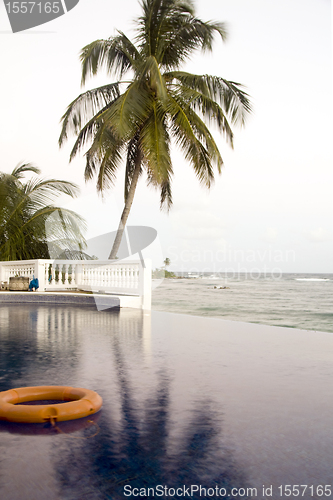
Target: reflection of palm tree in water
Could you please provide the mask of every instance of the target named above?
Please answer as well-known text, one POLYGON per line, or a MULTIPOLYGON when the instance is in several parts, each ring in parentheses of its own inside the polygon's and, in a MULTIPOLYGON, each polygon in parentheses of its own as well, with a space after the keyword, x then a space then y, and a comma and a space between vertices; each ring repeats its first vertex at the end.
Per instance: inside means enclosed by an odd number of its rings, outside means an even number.
MULTIPOLYGON (((99 423, 101 431, 94 439, 68 441, 60 445, 63 450, 59 450, 56 468, 65 498, 106 499, 125 499, 124 488, 127 484, 132 488, 153 488, 159 485, 165 485, 171 488, 194 485, 201 485, 206 488, 218 486, 220 488, 244 487, 245 482, 244 473, 238 469, 230 451, 222 448, 219 427, 213 413, 209 411, 209 405, 203 404, 193 412, 192 420, 185 430, 175 452, 168 452, 170 436, 169 380, 162 370, 159 375, 160 382, 155 395, 146 401, 144 415, 137 406, 126 374, 124 362, 117 336, 112 337, 121 401, 122 420, 120 429, 112 414, 102 411, 99 423)), ((199 494, 193 494, 192 498, 199 498, 199 494)))

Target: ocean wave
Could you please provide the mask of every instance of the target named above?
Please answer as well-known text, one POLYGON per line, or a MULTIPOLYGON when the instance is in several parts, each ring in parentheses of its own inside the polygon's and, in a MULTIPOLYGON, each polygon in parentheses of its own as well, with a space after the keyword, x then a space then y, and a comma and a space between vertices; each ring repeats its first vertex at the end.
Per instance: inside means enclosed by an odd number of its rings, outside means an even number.
POLYGON ((296 281, 332 281, 328 278, 295 278, 296 281))

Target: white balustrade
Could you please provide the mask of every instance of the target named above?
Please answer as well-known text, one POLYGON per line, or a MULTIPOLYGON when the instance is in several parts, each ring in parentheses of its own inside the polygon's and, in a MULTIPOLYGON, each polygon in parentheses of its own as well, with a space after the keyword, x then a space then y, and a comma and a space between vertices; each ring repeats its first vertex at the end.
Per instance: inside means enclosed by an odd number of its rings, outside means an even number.
POLYGON ((151 295, 151 266, 150 261, 146 262, 145 269, 139 261, 101 261, 97 260, 89 261, 68 260, 58 261, 47 259, 24 261, 6 261, 0 262, 0 281, 8 283, 11 276, 25 276, 31 278, 38 278, 40 287, 38 291, 71 290, 83 290, 129 296, 142 296, 141 304, 144 309, 150 309, 151 295))
POLYGON ((124 294, 141 295, 141 274, 143 274, 143 269, 140 262, 132 262, 88 261, 80 261, 82 278, 81 277, 80 284, 77 279, 75 283, 84 288, 91 288, 91 290, 108 291, 111 289, 116 291, 118 293, 124 294))

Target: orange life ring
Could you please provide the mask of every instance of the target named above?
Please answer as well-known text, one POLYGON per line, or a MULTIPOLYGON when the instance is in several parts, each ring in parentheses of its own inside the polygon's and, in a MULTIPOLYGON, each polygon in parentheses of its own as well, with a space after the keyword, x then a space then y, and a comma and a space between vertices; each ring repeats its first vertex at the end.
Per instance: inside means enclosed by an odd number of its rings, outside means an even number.
POLYGON ((13 422, 32 423, 40 423, 48 421, 64 421, 82 418, 95 413, 101 408, 103 400, 96 392, 82 388, 76 388, 64 386, 39 386, 33 387, 18 388, 0 392, 0 420, 4 420, 13 422), (51 400, 67 401, 67 403, 38 405, 19 405, 20 402, 51 400))

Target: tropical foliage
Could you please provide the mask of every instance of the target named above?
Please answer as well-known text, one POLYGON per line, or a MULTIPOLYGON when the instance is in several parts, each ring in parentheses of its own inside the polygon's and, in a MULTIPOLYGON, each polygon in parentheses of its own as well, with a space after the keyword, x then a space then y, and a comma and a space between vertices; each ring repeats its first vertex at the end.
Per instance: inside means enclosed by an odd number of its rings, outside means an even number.
POLYGON ((178 277, 174 273, 163 268, 157 268, 152 271, 152 278, 155 279, 172 278, 176 278, 178 277))
POLYGON ((125 204, 117 235, 109 258, 115 258, 132 203, 139 176, 145 171, 149 184, 160 190, 161 206, 171 207, 172 201, 171 183, 173 170, 170 152, 172 140, 182 151, 187 161, 191 164, 200 183, 209 188, 214 178, 214 166, 220 174, 223 162, 218 146, 206 123, 214 124, 223 135, 229 145, 233 146, 232 124, 244 124, 246 115, 250 112, 249 100, 241 85, 218 76, 191 74, 180 68, 195 50, 212 51, 214 35, 218 33, 224 42, 227 35, 224 23, 204 22, 196 17, 191 0, 142 0, 142 16, 136 20, 136 36, 133 42, 122 32, 106 40, 96 40, 81 50, 82 74, 82 85, 88 77, 103 69, 115 77, 116 81, 83 93, 70 104, 62 118, 62 130, 59 141, 61 146, 71 132, 78 136, 71 153, 71 160, 83 148, 87 147, 85 174, 86 181, 97 175, 97 188, 100 192, 113 185, 124 157, 126 161, 124 194, 125 204))
POLYGON ((78 193, 77 186, 67 181, 53 179, 45 180, 35 176, 25 182, 22 179, 26 173, 40 174, 40 170, 31 164, 23 164, 16 167, 11 174, 0 172, 0 261, 55 257, 50 255, 50 248, 59 253, 66 248, 74 249, 83 247, 85 242, 82 234, 85 224, 82 218, 74 212, 53 205, 52 203, 59 195, 64 194, 74 198, 78 193))

